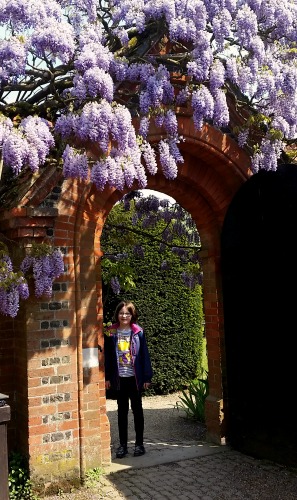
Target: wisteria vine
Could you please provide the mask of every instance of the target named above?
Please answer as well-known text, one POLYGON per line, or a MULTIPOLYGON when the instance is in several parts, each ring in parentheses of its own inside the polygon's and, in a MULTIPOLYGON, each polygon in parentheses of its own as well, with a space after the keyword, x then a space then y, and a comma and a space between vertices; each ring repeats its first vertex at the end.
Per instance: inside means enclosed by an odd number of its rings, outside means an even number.
MULTIPOLYGON (((132 270, 129 265, 129 258, 134 255, 144 260, 145 254, 143 247, 139 242, 139 233, 147 240, 154 240, 159 246, 160 256, 166 249, 171 251, 173 255, 177 257, 182 264, 184 269, 181 274, 181 280, 189 289, 193 289, 198 285, 202 285, 203 277, 199 255, 201 246, 200 239, 195 223, 189 213, 176 203, 172 203, 167 199, 162 199, 151 194, 147 197, 140 191, 132 191, 123 197, 115 212, 110 213, 105 224, 102 237, 102 246, 104 253, 102 261, 102 271, 103 281, 110 286, 114 294, 118 295, 124 290, 126 291, 135 286, 132 270), (105 235, 109 244, 105 247, 105 235), (158 228, 157 234, 153 231, 158 228), (111 247, 115 251, 110 251, 111 247)), ((159 268, 165 272, 172 266, 172 259, 167 260, 163 259, 159 268)))
POLYGON ((17 175, 26 166, 34 172, 49 159, 62 157, 65 177, 88 179, 101 191, 106 185, 122 189, 136 182, 141 189, 147 185, 147 176, 156 174, 158 161, 165 178, 174 179, 183 159, 178 150, 179 138, 176 113, 179 106, 189 105, 192 109, 193 122, 198 131, 207 120, 217 127, 228 127, 230 123, 228 94, 236 98, 238 114, 245 117, 240 126, 233 128, 240 146, 249 148, 254 173, 260 169, 275 170, 287 145, 294 154, 297 120, 297 66, 296 62, 297 24, 297 1, 285 0, 280 3, 275 0, 114 0, 103 2, 96 0, 14 0, 0 3, 0 144, 3 165, 17 175), (149 145, 149 132, 152 125, 160 129, 162 140, 156 148, 149 145), (89 161, 89 143, 98 146, 98 159, 89 161), (157 44, 163 44, 164 50, 155 51, 157 44))
POLYGON ((0 313, 13 318, 17 315, 20 305, 20 299, 26 300, 29 296, 29 288, 27 278, 33 277, 35 292, 36 297, 44 296, 48 298, 52 295, 52 289, 53 281, 61 275, 64 271, 63 255, 59 249, 55 249, 48 245, 42 244, 32 246, 31 254, 26 256, 21 263, 19 271, 15 272, 12 263, 8 248, 4 243, 0 242, 0 313))
POLYGON ((31 270, 35 285, 35 296, 38 298, 42 296, 50 297, 52 294, 52 287, 53 281, 61 275, 64 271, 64 265, 62 252, 58 249, 54 249, 48 246, 41 245, 35 247, 35 253, 26 256, 22 262, 20 268, 23 273, 28 274, 31 270))
POLYGON ((0 242, 0 313, 14 318, 18 313, 20 302, 20 298, 26 300, 29 296, 29 292, 28 283, 21 272, 14 272, 12 263, 9 255, 7 246, 0 242))

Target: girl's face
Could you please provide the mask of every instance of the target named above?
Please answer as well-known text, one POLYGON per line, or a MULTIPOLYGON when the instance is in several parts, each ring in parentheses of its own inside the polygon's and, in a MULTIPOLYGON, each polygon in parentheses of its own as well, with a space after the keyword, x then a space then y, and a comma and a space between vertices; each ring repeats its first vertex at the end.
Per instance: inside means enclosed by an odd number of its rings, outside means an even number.
POLYGON ((118 315, 118 319, 120 324, 120 328, 126 328, 130 326, 131 319, 131 315, 128 309, 125 306, 121 309, 120 310, 118 315))

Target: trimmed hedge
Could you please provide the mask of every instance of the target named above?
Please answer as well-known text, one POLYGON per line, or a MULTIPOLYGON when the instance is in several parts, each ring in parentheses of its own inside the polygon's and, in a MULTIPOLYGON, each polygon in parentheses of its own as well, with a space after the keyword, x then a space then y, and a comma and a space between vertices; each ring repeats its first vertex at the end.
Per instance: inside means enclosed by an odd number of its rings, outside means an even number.
MULTIPOLYGON (((140 235, 137 242, 143 246, 145 254, 145 259, 134 256, 129 256, 129 264, 135 271, 137 276, 135 280, 136 288, 115 296, 107 286, 103 286, 103 294, 105 298, 104 315, 105 322, 111 321, 115 307, 122 300, 130 300, 134 302, 139 312, 139 323, 144 329, 151 357, 154 373, 153 383, 150 390, 150 394, 166 394, 180 390, 188 386, 191 381, 201 374, 203 353, 203 325, 202 292, 201 286, 196 286, 194 290, 187 288, 182 281, 181 274, 187 265, 182 263, 169 249, 164 253, 160 253, 158 243, 151 241, 140 235), (170 264, 170 268, 165 271, 161 271, 161 262, 166 259, 170 264)), ((111 233, 104 234, 102 239, 105 251, 110 251, 114 243, 110 238, 111 233)), ((118 206, 113 209, 120 210, 118 206)))

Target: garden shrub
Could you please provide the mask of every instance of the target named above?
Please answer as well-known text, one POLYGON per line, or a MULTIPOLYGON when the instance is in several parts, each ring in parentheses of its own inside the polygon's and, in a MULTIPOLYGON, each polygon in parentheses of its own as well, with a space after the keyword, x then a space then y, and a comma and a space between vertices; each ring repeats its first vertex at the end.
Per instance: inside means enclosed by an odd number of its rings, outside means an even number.
MULTIPOLYGON (((130 300, 134 302, 139 312, 139 323, 144 329, 151 357, 154 372, 153 383, 147 394, 168 394, 186 387, 190 381, 198 377, 201 373, 202 368, 204 323, 203 318, 202 295, 202 288, 199 284, 191 291, 181 280, 181 274, 187 267, 169 250, 161 254, 158 243, 148 239, 139 234, 138 242, 144 249, 145 259, 135 255, 129 256, 128 264, 134 272, 135 287, 116 295, 106 283, 103 288, 104 304, 104 319, 106 323, 112 320, 114 309, 120 300, 130 300), (170 265, 166 271, 161 271, 161 263, 165 258, 170 265)), ((111 234, 103 231, 102 240, 103 249, 107 252, 117 251, 111 234)), ((160 227, 151 231, 156 234, 160 227)), ((113 210, 121 208, 116 206, 113 210)), ((120 252, 125 252, 123 247, 120 252)))

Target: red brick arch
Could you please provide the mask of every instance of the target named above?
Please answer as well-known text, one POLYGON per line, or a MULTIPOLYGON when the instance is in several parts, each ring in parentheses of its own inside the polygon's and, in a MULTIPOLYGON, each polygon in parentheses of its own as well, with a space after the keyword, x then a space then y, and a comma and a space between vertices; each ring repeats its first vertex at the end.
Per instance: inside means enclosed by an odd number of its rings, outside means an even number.
MULTIPOLYGON (((182 117, 179 123, 181 132, 184 136, 184 141, 181 146, 185 160, 179 171, 177 179, 168 181, 161 174, 148 178, 148 188, 162 192, 175 198, 192 216, 195 221, 201 238, 204 279, 204 306, 206 322, 206 332, 208 351, 210 393, 207 404, 206 419, 209 437, 218 442, 223 442, 225 437, 223 376, 224 370, 224 353, 221 346, 224 335, 220 267, 220 235, 225 213, 235 193, 249 175, 249 157, 240 150, 231 138, 207 125, 199 134, 194 130, 190 118, 182 117)), ((79 225, 81 229, 81 237, 80 248, 87 248, 86 260, 89 261, 89 249, 94 234, 94 270, 95 272, 96 255, 100 257, 100 235, 106 217, 116 201, 124 194, 115 190, 98 193, 93 187, 86 197, 79 225)), ((102 320, 100 275, 98 275, 97 288, 99 302, 98 317, 102 320)), ((156 141, 161 137, 153 134, 151 141, 156 141)), ((95 296, 94 299, 94 329, 97 319, 95 315, 95 296)), ((102 333, 99 328, 99 343, 102 342, 102 333)), ((85 312, 89 315, 85 319, 86 323, 90 320, 89 311, 85 312)), ((85 252, 80 251, 81 259, 85 252)))
MULTIPOLYGON (((17 336, 22 337, 22 353, 16 363, 16 370, 19 374, 28 373, 28 386, 26 394, 20 403, 19 413, 28 415, 28 428, 25 420, 19 427, 23 436, 23 447, 30 453, 31 474, 50 479, 61 475, 61 469, 68 475, 79 468, 82 474, 85 469, 108 463, 110 459, 110 435, 106 409, 103 362, 102 301, 100 266, 101 253, 100 238, 105 219, 116 202, 123 196, 122 192, 110 189, 99 192, 92 186, 66 179, 63 184, 56 212, 50 214, 53 230, 52 244, 66 248, 66 273, 58 282, 52 298, 48 305, 41 301, 31 300, 14 326, 17 336), (99 370, 93 357, 99 343, 99 370)), ((226 211, 234 195, 249 176, 249 158, 229 136, 208 125, 198 134, 189 115, 179 117, 179 132, 184 136, 181 145, 184 161, 175 180, 167 180, 160 174, 148 178, 148 188, 170 195, 192 215, 201 238, 204 281, 204 305, 209 368, 210 393, 206 409, 206 421, 209 438, 218 443, 224 443, 225 431, 224 343, 224 328, 220 265, 220 235, 226 211)), ((3 213, 0 219, 9 236, 17 240, 42 236, 36 229, 37 220, 44 220, 42 227, 50 227, 49 213, 35 211, 41 198, 31 192, 17 212, 3 213)), ((45 196, 58 182, 54 172, 51 180, 49 174, 46 182, 40 182, 45 196)), ((153 132, 150 137, 151 142, 157 142, 162 135, 153 132)), ((16 390, 7 384, 7 393, 16 390)), ((10 322, 5 331, 12 327, 10 322)))

